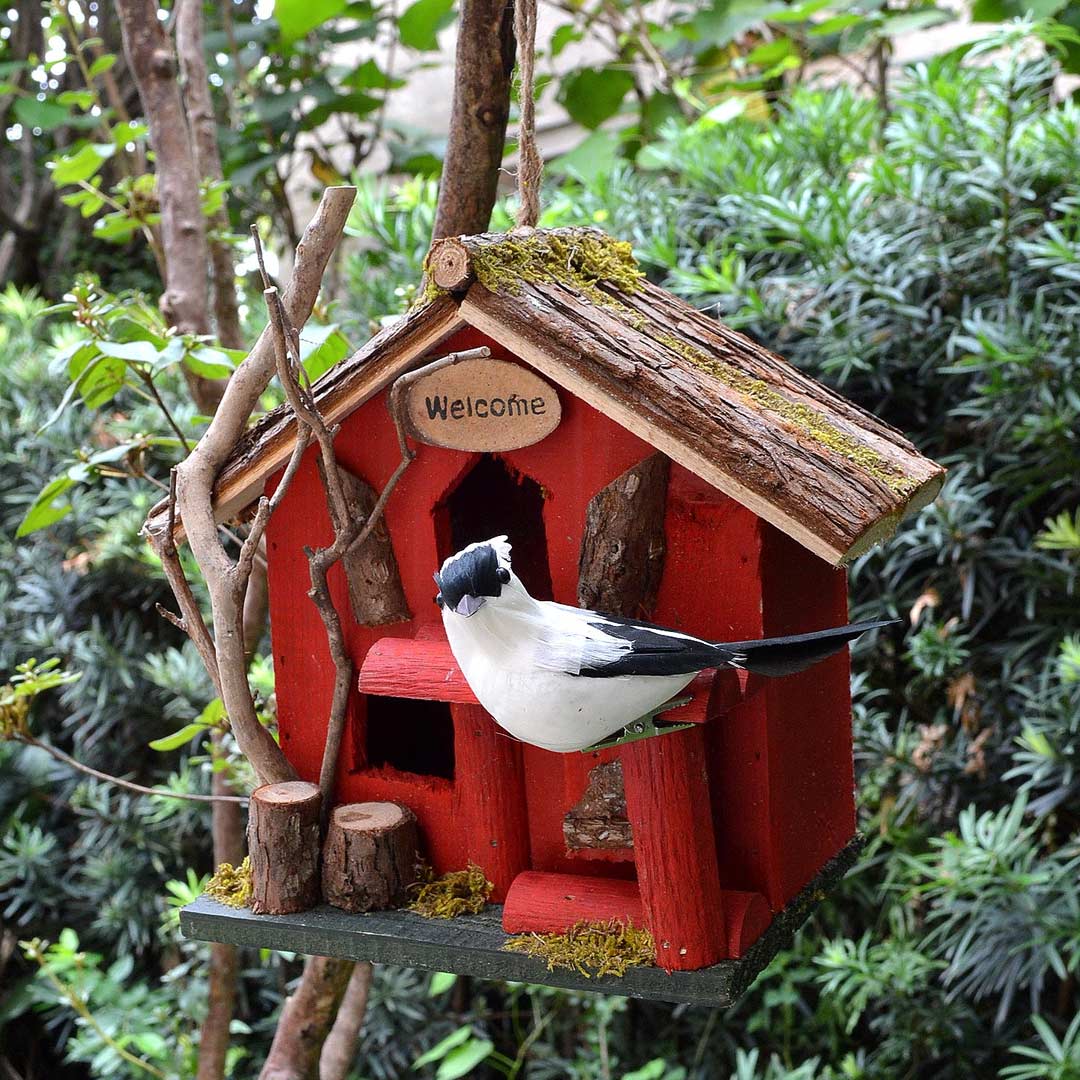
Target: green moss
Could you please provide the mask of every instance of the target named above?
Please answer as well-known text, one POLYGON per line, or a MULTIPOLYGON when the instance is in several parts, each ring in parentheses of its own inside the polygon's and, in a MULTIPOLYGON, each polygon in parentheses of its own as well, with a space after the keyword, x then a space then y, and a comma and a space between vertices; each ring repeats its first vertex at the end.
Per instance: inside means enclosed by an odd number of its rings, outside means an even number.
POLYGON ((654 339, 677 353, 689 362, 746 396, 802 433, 855 464, 903 498, 913 493, 919 484, 893 465, 879 453, 841 430, 810 406, 792 401, 762 380, 754 377, 726 362, 715 358, 666 332, 652 332, 654 339))
POLYGON ((245 857, 241 864, 235 867, 231 863, 224 862, 219 865, 204 890, 205 894, 227 906, 238 908, 249 906, 252 895, 252 875, 249 857, 245 857))
MULTIPOLYGON (((644 276, 633 255, 631 245, 591 230, 537 231, 519 234, 509 233, 497 241, 485 244, 470 252, 471 267, 478 281, 491 292, 518 293, 522 282, 537 284, 561 283, 588 298, 591 302, 607 306, 617 303, 601 286, 622 293, 632 293, 638 289, 644 276)), ((438 291, 429 296, 434 284, 430 282, 424 294, 430 300, 438 291)))
POLYGON ((509 938, 504 947, 508 951, 519 952, 545 961, 549 972, 557 967, 573 970, 584 976, 623 976, 630 967, 654 964, 655 948, 653 937, 648 930, 635 928, 616 920, 605 922, 579 922, 561 934, 528 933, 509 938))
POLYGON ((494 888, 480 867, 470 863, 466 869, 448 873, 436 878, 429 869, 421 875, 425 878, 411 887, 415 899, 407 906, 409 910, 428 918, 450 919, 465 914, 478 914, 484 907, 494 888))

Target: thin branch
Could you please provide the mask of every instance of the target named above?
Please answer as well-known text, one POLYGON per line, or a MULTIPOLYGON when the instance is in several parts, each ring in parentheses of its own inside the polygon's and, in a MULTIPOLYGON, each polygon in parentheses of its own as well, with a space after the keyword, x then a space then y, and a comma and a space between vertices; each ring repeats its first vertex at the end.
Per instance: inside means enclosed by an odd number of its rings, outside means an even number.
POLYGON ((77 760, 56 747, 40 740, 32 735, 22 733, 13 737, 18 741, 41 749, 58 761, 73 769, 99 780, 142 795, 170 798, 186 801, 205 803, 226 802, 247 803, 247 798, 240 796, 206 795, 171 791, 148 787, 95 769, 77 760))

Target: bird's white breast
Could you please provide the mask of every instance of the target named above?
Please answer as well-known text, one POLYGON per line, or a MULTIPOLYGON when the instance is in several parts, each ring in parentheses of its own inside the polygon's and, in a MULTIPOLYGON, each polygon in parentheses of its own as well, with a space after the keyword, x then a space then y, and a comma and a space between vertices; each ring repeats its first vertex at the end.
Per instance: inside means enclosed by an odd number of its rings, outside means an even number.
POLYGON ((480 703, 505 730, 522 741, 559 753, 583 749, 620 732, 622 728, 668 701, 691 681, 695 675, 588 677, 551 670, 537 662, 535 628, 514 612, 501 611, 489 604, 467 619, 444 610, 443 620, 449 643, 463 674, 480 703))

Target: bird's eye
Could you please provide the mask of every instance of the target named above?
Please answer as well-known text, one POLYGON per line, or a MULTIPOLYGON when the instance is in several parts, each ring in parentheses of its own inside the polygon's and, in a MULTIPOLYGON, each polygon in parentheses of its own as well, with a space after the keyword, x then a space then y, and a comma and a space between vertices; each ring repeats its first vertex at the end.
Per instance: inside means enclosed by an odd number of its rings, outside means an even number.
POLYGON ((497 578, 501 584, 509 584, 511 576, 509 570, 501 566, 497 571, 497 578))
POLYGON ((435 602, 441 610, 444 606, 444 601, 441 592, 435 596, 435 602))

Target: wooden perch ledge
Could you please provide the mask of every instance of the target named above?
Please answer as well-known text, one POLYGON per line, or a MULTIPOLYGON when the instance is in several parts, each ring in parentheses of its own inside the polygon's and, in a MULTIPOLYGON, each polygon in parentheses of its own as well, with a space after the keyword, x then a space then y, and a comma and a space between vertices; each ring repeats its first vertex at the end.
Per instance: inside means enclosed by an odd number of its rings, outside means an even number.
MULTIPOLYGON (((592 229, 525 230, 437 240, 428 256, 424 301, 315 384, 316 401, 328 424, 335 424, 399 375, 431 358, 442 341, 466 325, 481 331, 554 383, 610 417, 832 564, 843 564, 893 533, 903 517, 932 501, 944 480, 944 468, 920 454, 900 433, 767 350, 645 279, 627 245, 592 229)), ((249 431, 221 470, 215 491, 215 511, 221 520, 238 515, 260 495, 267 480, 286 463, 297 433, 289 410, 278 409, 249 431)), ((163 518, 160 506, 150 521, 163 518)))

